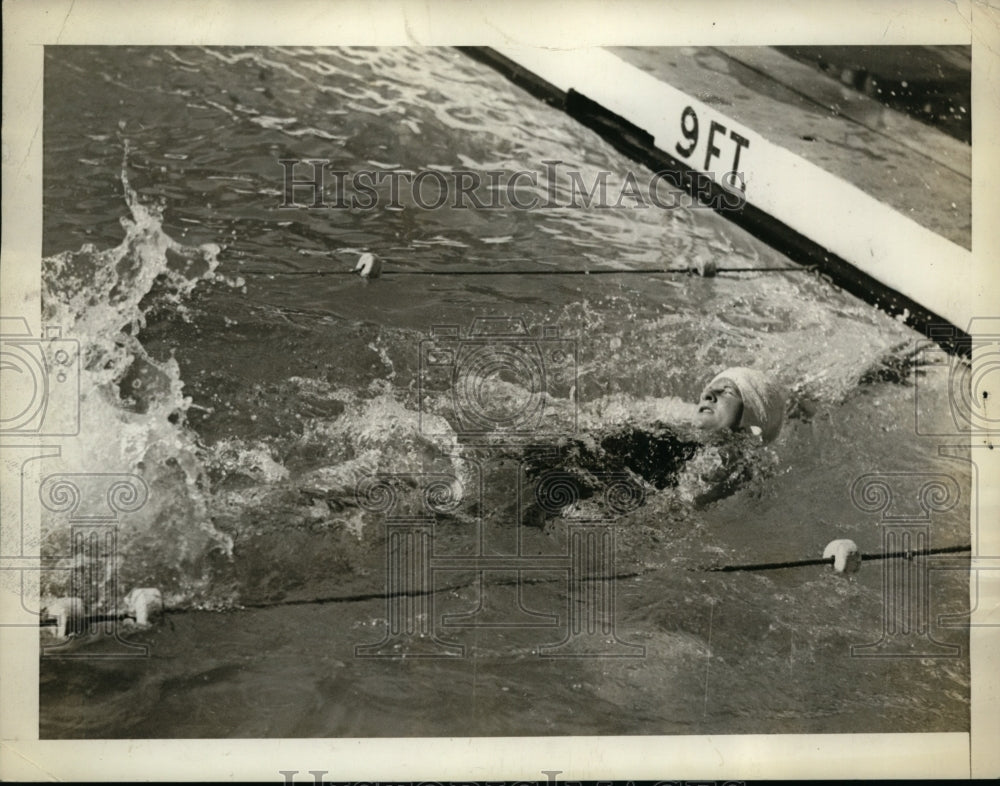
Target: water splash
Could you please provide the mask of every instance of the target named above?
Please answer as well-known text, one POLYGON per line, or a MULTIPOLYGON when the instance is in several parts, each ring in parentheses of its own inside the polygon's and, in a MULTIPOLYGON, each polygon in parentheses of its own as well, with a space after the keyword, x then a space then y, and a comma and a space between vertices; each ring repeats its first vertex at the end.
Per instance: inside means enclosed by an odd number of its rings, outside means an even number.
MULTIPOLYGON (((185 394, 178 364, 172 357, 162 361, 151 357, 139 339, 150 310, 167 307, 184 314, 186 299, 200 283, 214 279, 220 248, 213 244, 186 246, 172 239, 163 228, 161 208, 143 203, 130 184, 125 161, 120 176, 130 216, 120 219, 125 235, 117 246, 102 249, 90 244, 42 260, 42 320, 61 327, 64 335, 80 342, 80 436, 63 443, 57 471, 69 473, 135 473, 142 477, 150 489, 149 499, 139 511, 127 515, 120 524, 115 560, 122 593, 132 586, 162 586, 167 603, 200 602, 206 597, 213 561, 231 555, 231 540, 213 527, 208 512, 209 485, 195 435, 183 422, 191 401, 185 394)), ((52 554, 68 554, 69 531, 64 519, 43 519, 43 551, 52 554)), ((62 594, 69 580, 68 570, 55 570, 46 576, 43 594, 62 594)), ((103 598, 104 605, 112 605, 120 599, 103 598)))

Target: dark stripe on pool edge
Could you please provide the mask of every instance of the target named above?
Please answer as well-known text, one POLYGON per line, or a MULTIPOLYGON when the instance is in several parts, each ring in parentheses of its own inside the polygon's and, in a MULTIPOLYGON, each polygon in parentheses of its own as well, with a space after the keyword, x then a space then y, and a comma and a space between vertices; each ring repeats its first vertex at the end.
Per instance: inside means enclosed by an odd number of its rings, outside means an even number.
MULTIPOLYGON (((745 201, 740 209, 714 210, 720 215, 801 265, 819 267, 836 285, 894 317, 905 314, 905 324, 929 337, 947 351, 966 356, 971 356, 970 339, 963 326, 953 325, 953 330, 941 331, 941 326, 949 324, 948 320, 879 281, 762 210, 745 201)), ((476 61, 492 68, 539 100, 563 111, 595 132, 622 154, 654 171, 668 171, 678 173, 676 178, 665 178, 695 198, 699 198, 700 173, 656 147, 650 134, 572 89, 565 92, 489 47, 456 47, 476 61)), ((724 193, 721 186, 713 184, 709 204, 718 204, 724 193)))

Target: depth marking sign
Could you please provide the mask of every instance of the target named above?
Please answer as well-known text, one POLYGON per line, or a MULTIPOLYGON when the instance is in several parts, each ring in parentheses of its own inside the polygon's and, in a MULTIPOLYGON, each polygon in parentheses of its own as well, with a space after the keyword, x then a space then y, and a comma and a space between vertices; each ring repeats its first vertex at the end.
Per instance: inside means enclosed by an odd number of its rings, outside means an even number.
POLYGON ((709 176, 718 173, 728 185, 743 188, 748 202, 838 256, 886 286, 906 296, 959 327, 968 325, 972 317, 968 285, 974 266, 971 252, 921 225, 853 185, 768 140, 756 132, 710 106, 626 62, 604 49, 559 50, 497 47, 496 51, 565 93, 571 88, 653 136, 655 147, 709 176))

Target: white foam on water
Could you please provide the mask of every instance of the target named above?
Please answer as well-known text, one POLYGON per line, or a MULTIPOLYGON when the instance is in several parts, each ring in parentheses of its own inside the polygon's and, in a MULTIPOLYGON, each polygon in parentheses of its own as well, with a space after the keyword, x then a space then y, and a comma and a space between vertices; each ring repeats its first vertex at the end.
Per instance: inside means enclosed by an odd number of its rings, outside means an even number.
MULTIPOLYGON (((140 510, 121 515, 118 530, 118 553, 115 557, 120 595, 131 586, 163 586, 166 603, 197 602, 210 596, 209 555, 230 556, 232 541, 211 525, 207 503, 210 488, 194 433, 183 422, 190 403, 175 359, 160 361, 150 356, 138 338, 151 306, 168 306, 184 314, 184 300, 201 282, 215 279, 219 250, 217 245, 185 246, 172 239, 163 228, 161 210, 141 202, 130 184, 123 164, 121 179, 130 216, 120 219, 125 235, 117 246, 102 249, 88 243, 77 251, 60 253, 42 261, 43 323, 62 327, 63 336, 80 343, 79 436, 61 442, 61 456, 49 465, 59 473, 138 474, 149 488, 149 498, 140 510)), ((70 531, 67 519, 57 514, 43 518, 43 553, 68 555, 70 531)), ((65 591, 71 572, 61 569, 45 574, 43 594, 58 595, 65 591)), ((121 599, 102 598, 107 607, 121 599)))

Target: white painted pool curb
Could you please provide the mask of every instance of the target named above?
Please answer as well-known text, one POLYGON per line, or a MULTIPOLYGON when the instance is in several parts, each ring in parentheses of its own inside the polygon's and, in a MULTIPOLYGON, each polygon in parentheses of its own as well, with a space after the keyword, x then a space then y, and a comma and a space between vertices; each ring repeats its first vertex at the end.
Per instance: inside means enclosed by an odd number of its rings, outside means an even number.
POLYGON ((763 136, 706 104, 600 48, 562 50, 497 47, 496 51, 565 93, 571 88, 653 136, 656 147, 699 171, 715 172, 716 180, 729 171, 739 146, 738 171, 742 172, 749 203, 891 288, 964 330, 973 317, 968 289, 973 278, 972 252, 935 233, 853 185, 793 153, 768 141, 763 136), (680 151, 690 146, 682 132, 681 119, 686 107, 692 108, 699 121, 699 140, 686 157, 680 151), (718 153, 706 158, 711 123, 717 124, 714 139, 718 153), (749 142, 745 146, 733 140, 732 131, 749 142))

